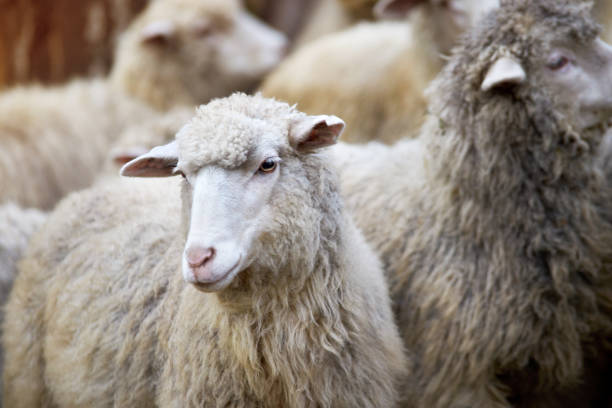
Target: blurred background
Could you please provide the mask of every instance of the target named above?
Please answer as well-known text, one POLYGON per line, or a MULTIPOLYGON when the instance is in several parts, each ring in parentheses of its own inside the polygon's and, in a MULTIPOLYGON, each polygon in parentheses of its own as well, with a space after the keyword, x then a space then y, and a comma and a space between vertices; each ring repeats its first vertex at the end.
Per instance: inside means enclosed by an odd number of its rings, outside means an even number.
MULTIPOLYGON (((143 10, 150 0, 0 0, 0 88, 33 82, 48 84, 61 83, 74 76, 101 76, 107 73, 112 64, 114 46, 118 36, 138 13, 143 10)), ((319 10, 323 15, 338 14, 341 6, 334 0, 245 0, 246 5, 251 12, 294 39, 309 17, 326 3, 325 10, 319 10)), ((364 15, 362 4, 368 0, 345 1, 344 9, 354 13, 354 18, 371 18, 371 13, 364 15)))

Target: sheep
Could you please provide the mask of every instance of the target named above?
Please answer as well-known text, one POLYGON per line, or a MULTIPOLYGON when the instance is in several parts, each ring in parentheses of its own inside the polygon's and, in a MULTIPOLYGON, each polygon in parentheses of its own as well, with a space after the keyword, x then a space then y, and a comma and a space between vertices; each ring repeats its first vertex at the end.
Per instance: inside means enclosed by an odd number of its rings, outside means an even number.
POLYGON ((414 353, 419 407, 584 407, 607 406, 611 394, 606 384, 612 362, 609 343, 612 333, 612 219, 610 189, 597 164, 598 151, 612 106, 612 48, 596 38, 597 26, 588 15, 589 3, 567 0, 508 0, 466 37, 431 88, 429 114, 417 140, 404 139, 393 146, 340 146, 332 154, 341 171, 341 188, 348 210, 382 259, 390 287, 396 318, 406 347, 414 353))
POLYGON ((118 134, 124 125, 137 118, 142 119, 154 115, 149 109, 123 96, 110 91, 105 81, 101 80, 74 81, 63 87, 45 88, 37 86, 18 88, 0 96, 0 202, 13 201, 25 207, 33 207, 48 210, 64 195, 73 190, 85 187, 93 180, 99 170, 113 137, 118 134))
POLYGON ((444 59, 439 55, 449 52, 458 35, 484 12, 496 6, 499 0, 455 0, 450 2, 435 0, 417 2, 405 0, 383 1, 377 9, 380 15, 402 16, 401 9, 412 14, 408 23, 394 22, 363 23, 342 32, 326 36, 299 49, 266 78, 260 89, 264 95, 299 104, 299 109, 312 114, 328 111, 335 112, 349 123, 347 129, 343 134, 343 140, 349 142, 363 142, 374 140, 390 143, 406 132, 417 131, 421 124, 426 110, 426 100, 423 94, 426 87, 444 65, 444 59), (422 3, 417 7, 410 9, 415 3, 422 3))
POLYGON ((408 365, 394 321, 380 263, 343 209, 333 172, 322 147, 333 144, 345 124, 335 116, 308 116, 283 103, 257 96, 235 94, 200 107, 195 117, 178 132, 176 140, 127 163, 120 172, 127 177, 162 177, 181 174, 183 182, 170 179, 126 184, 126 180, 110 181, 67 197, 54 211, 42 231, 34 236, 9 299, 3 342, 6 352, 4 378, 4 405, 16 408, 38 406, 218 407, 394 406, 398 393, 396 386, 407 378, 408 365))
POLYGON ((286 37, 247 14, 238 0, 165 0, 153 2, 122 37, 118 46, 116 62, 110 75, 110 82, 113 87, 163 111, 182 105, 195 106, 206 102, 215 97, 225 96, 236 90, 246 91, 255 87, 257 82, 282 59, 287 45, 286 37))
POLYGON ((50 209, 67 192, 88 186, 100 169, 113 141, 125 126, 156 117, 155 109, 163 109, 182 104, 194 106, 216 96, 223 96, 251 85, 252 81, 272 67, 281 58, 284 39, 280 34, 256 22, 242 11, 237 1, 217 0, 160 0, 152 3, 123 36, 110 80, 77 80, 65 86, 52 88, 30 87, 17 88, 0 96, 0 201, 14 201, 24 206, 50 209))

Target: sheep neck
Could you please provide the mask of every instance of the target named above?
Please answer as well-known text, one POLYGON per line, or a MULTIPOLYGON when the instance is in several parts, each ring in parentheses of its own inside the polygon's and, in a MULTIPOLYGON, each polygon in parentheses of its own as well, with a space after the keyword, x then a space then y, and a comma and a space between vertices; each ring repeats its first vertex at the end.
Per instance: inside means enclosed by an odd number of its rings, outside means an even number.
POLYGON ((264 390, 255 397, 259 400, 296 401, 305 396, 312 398, 318 392, 315 386, 317 380, 309 375, 317 371, 313 369, 332 354, 340 359, 351 332, 359 331, 358 317, 349 305, 352 298, 351 288, 347 286, 342 266, 328 260, 340 259, 329 241, 318 248, 312 270, 288 271, 273 271, 253 267, 241 272, 234 287, 214 295, 213 319, 219 347, 228 351, 233 363, 241 367, 247 381, 252 384, 251 390, 264 390))
POLYGON ((612 259, 612 252, 606 243, 612 242, 612 216, 602 209, 610 200, 610 191, 596 166, 596 150, 602 135, 599 130, 592 130, 589 134, 569 135, 564 131, 537 142, 528 138, 517 143, 515 135, 507 137, 502 132, 493 137, 489 134, 479 134, 472 129, 489 129, 493 127, 470 125, 471 133, 467 131, 461 136, 438 124, 438 129, 429 141, 430 169, 428 186, 433 189, 432 194, 439 197, 436 204, 437 222, 446 230, 450 228, 461 233, 477 244, 487 246, 492 242, 503 241, 505 246, 512 249, 507 252, 519 255, 526 252, 533 262, 549 269, 556 286, 560 287, 573 278, 564 266, 558 271, 556 265, 572 265, 572 269, 589 282, 597 282, 602 269, 600 259, 612 259))

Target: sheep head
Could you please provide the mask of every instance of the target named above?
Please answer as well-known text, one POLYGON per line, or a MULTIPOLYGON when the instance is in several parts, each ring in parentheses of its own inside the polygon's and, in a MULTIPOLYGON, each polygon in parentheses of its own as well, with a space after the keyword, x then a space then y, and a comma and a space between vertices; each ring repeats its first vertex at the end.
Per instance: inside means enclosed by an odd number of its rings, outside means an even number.
POLYGON ((304 231, 320 221, 312 207, 318 205, 315 191, 303 191, 310 183, 317 184, 318 180, 307 178, 314 173, 319 177, 320 170, 307 172, 304 167, 318 168, 322 164, 308 164, 308 157, 322 147, 334 144, 345 124, 335 116, 307 116, 282 103, 262 98, 237 94, 229 98, 217 100, 199 108, 195 117, 178 132, 176 141, 156 148, 128 163, 121 170, 121 175, 137 177, 159 177, 181 175, 184 179, 183 197, 184 221, 188 231, 182 261, 183 278, 203 291, 218 291, 228 286, 241 271, 253 264, 263 265, 271 261, 270 250, 283 258, 283 252, 295 252, 305 241, 318 239, 313 234, 311 238, 304 231), (277 249, 275 245, 294 234, 295 240, 289 239, 296 248, 277 249))
POLYGON ((536 2, 516 0, 504 4, 465 39, 443 72, 429 90, 432 102, 431 111, 465 137, 476 138, 488 138, 504 134, 503 140, 490 141, 503 148, 537 143, 548 151, 577 147, 575 141, 584 148, 588 138, 597 143, 599 135, 590 134, 593 129, 605 124, 612 111, 612 48, 598 38, 598 25, 591 19, 588 4, 577 1, 544 0, 536 2))
POLYGON ((260 22, 245 11, 240 2, 233 0, 171 0, 159 2, 153 2, 122 37, 112 75, 113 82, 136 97, 146 99, 146 92, 155 92, 155 87, 165 89, 166 93, 158 96, 158 100, 150 101, 160 109, 167 109, 178 104, 194 105, 206 102, 212 98, 224 96, 238 90, 247 90, 280 62, 285 52, 287 41, 284 35, 260 22))

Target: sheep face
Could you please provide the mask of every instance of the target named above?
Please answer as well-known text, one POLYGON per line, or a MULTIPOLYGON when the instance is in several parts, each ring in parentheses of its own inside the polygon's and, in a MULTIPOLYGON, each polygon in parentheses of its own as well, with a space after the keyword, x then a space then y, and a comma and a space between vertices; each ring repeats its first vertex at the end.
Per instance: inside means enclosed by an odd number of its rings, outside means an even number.
POLYGON ((231 14, 220 15, 204 14, 184 22, 168 20, 160 20, 149 23, 141 32, 141 41, 145 51, 160 60, 160 66, 176 65, 174 72, 181 72, 189 76, 182 78, 189 84, 199 84, 204 79, 216 76, 222 85, 229 86, 228 93, 233 88, 238 89, 247 87, 278 64, 284 54, 287 41, 284 35, 261 23, 244 11, 238 10, 231 14))
POLYGON ((577 112, 575 125, 584 130, 607 122, 612 110, 612 47, 597 37, 585 43, 568 36, 552 43, 542 55, 542 59, 537 59, 529 74, 527 68, 516 59, 506 56, 499 57, 489 68, 481 85, 483 92, 515 86, 528 82, 528 75, 539 78, 538 82, 553 96, 555 103, 566 111, 577 112))
POLYGON ((275 197, 281 191, 286 192, 295 175, 300 174, 302 160, 316 149, 334 143, 345 124, 336 117, 299 115, 286 105, 272 101, 286 108, 292 117, 289 121, 268 121, 260 117, 225 111, 218 112, 205 106, 199 109, 198 115, 177 134, 177 140, 167 145, 161 146, 125 165, 122 169, 122 175, 141 177, 179 175, 184 176, 183 201, 187 237, 182 259, 183 279, 203 291, 218 291, 228 286, 239 273, 265 255, 255 249, 263 246, 253 244, 261 238, 271 239, 270 226, 277 224, 276 219, 289 217, 275 197))
POLYGON ((167 2, 154 2, 143 16, 124 37, 118 51, 117 61, 112 76, 135 94, 139 90, 132 90, 134 79, 147 78, 151 87, 165 87, 174 88, 191 97, 191 100, 159 101, 170 106, 177 103, 195 104, 205 102, 214 97, 224 96, 236 90, 247 90, 254 86, 259 79, 279 63, 285 52, 287 40, 283 34, 267 26, 248 14, 237 1, 221 0, 174 0, 167 2))
POLYGON ((586 46, 572 41, 561 42, 554 45, 543 62, 543 68, 546 73, 543 78, 554 94, 558 95, 559 99, 568 104, 576 103, 579 110, 579 127, 588 128, 606 121, 612 112, 612 47, 600 39, 596 39, 586 46))

